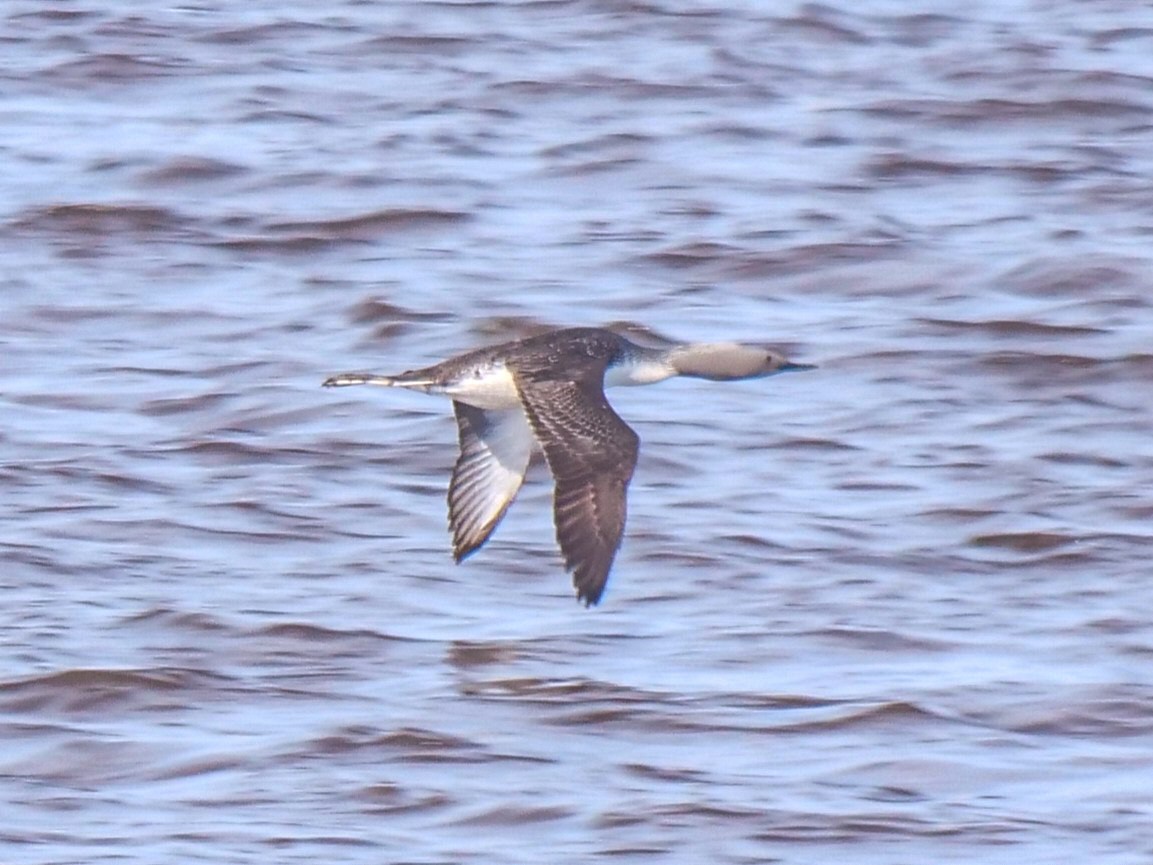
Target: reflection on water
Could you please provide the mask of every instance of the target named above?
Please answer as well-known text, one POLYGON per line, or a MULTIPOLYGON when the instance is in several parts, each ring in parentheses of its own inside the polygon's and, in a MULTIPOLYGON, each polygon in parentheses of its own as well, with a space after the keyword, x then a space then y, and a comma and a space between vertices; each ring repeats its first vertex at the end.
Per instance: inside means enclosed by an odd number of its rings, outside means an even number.
POLYGON ((1129 4, 1056 2, 982 7, 805 5, 773 14, 759 4, 609 7, 594 3, 172 6, 16 2, 5 7, 3 364, 4 636, 0 682, 6 862, 197 861, 325 861, 518 862, 654 855, 676 862, 853 861, 1146 862, 1153 853, 1151 626, 1145 589, 1151 499, 1148 201, 1151 52, 1129 4), (455 567, 446 552, 444 486, 456 450, 453 423, 441 402, 406 393, 323 393, 318 382, 342 368, 402 369, 558 324, 615 324, 655 338, 770 342, 822 367, 804 378, 714 386, 686 380, 612 394, 614 405, 645 441, 630 497, 629 529, 602 607, 588 613, 574 603, 552 539, 548 478, 538 466, 484 555, 455 567))

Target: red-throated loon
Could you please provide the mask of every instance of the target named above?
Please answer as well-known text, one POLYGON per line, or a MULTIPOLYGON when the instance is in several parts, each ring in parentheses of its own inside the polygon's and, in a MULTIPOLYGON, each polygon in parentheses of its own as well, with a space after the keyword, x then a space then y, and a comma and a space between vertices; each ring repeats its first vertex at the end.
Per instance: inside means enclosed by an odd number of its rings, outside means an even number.
POLYGON ((609 330, 597 328, 567 328, 463 354, 435 365, 390 376, 362 373, 339 374, 324 381, 326 387, 369 384, 417 390, 451 398, 458 426, 460 453, 453 470, 448 495, 450 529, 457 563, 481 547, 495 529, 521 486, 534 447, 542 449, 555 482, 554 511, 557 539, 579 599, 588 607, 599 602, 625 527, 626 493, 637 460, 639 437, 614 411, 603 394, 606 386, 649 384, 679 375, 715 380, 755 378, 788 371, 812 369, 812 365, 792 363, 772 350, 732 343, 683 344, 664 349, 644 348, 609 330))

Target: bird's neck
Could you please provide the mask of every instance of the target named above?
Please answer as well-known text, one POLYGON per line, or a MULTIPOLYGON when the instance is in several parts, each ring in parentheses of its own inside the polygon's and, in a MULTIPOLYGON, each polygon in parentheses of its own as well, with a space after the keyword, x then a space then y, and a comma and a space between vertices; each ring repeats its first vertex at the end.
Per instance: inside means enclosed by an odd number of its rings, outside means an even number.
POLYGON ((668 352, 657 350, 641 350, 622 358, 619 362, 612 365, 606 370, 605 387, 645 385, 662 381, 679 374, 670 361, 668 352))

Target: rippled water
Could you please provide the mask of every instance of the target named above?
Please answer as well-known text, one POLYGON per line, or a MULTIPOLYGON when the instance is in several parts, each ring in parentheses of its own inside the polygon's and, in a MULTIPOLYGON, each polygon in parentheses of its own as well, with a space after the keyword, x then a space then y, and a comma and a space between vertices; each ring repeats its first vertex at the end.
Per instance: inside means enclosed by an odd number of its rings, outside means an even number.
POLYGON ((1148 863, 1153 855, 1153 621, 1149 601, 1153 467, 1150 285, 1153 281, 1153 16, 1132 2, 769 4, 548 2, 147 4, 13 0, 3 7, 0 278, 4 618, 0 646, 0 860, 14 863, 181 862, 861 862, 1148 863), (818 372, 721 386, 690 380, 612 394, 645 443, 631 493, 629 530, 602 607, 587 612, 575 603, 552 539, 549 478, 538 469, 490 545, 459 568, 448 554, 443 497, 456 439, 448 404, 409 393, 320 390, 323 377, 347 369, 398 371, 547 324, 637 326, 671 338, 771 341, 818 372))

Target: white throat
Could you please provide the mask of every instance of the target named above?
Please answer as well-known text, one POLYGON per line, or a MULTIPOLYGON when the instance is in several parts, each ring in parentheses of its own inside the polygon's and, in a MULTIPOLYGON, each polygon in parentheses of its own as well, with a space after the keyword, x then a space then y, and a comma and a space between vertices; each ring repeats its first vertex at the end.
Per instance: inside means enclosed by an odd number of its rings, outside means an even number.
POLYGON ((676 375, 676 371, 662 358, 641 358, 615 365, 607 368, 604 383, 606 387, 643 385, 659 382, 676 375))

